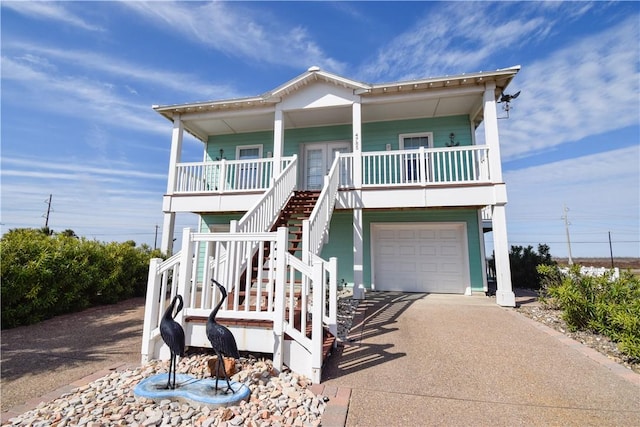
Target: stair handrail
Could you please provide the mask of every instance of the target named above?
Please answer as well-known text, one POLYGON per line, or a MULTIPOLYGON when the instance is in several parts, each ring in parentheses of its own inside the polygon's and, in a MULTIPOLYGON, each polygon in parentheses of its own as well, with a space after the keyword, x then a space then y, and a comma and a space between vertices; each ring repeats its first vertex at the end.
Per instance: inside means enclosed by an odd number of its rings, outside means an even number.
POLYGON ((254 205, 245 213, 241 219, 236 222, 235 231, 232 223, 232 232, 239 232, 243 233, 252 232, 265 232, 270 230, 282 209, 292 193, 295 189, 297 181, 297 156, 294 155, 292 160, 285 168, 277 178, 273 179, 271 186, 254 205))
MULTIPOLYGON (((302 234, 302 239, 303 257, 307 257, 307 252, 315 255, 319 255, 328 231, 331 218, 335 205, 339 184, 339 180, 340 176, 338 172, 340 161, 339 153, 333 163, 328 173, 324 178, 324 184, 322 190, 308 219, 303 221, 302 234)), ((305 259, 309 263, 310 259, 305 259)))
MULTIPOLYGON (((243 216, 239 221, 230 221, 230 233, 261 233, 269 231, 277 219, 281 210, 286 204, 296 187, 297 181, 297 156, 294 155, 291 162, 287 165, 277 178, 272 179, 270 187, 243 216)), ((253 253, 257 248, 257 244, 250 242, 230 242, 229 252, 242 254, 249 253, 253 253)), ((234 264, 234 269, 229 271, 229 283, 236 285, 242 274, 249 266, 245 263, 234 264)))

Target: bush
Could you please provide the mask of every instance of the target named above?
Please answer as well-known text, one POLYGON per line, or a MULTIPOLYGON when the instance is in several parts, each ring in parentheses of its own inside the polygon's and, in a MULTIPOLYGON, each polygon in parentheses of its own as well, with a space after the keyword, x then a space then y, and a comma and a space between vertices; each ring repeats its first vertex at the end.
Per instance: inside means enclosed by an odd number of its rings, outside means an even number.
POLYGON ((58 235, 32 229, 15 229, 5 234, 0 241, 0 251, 3 260, 0 267, 2 322, 2 329, 33 323, 61 314, 81 310, 96 304, 113 303, 134 296, 144 296, 150 258, 160 256, 159 251, 153 251, 145 245, 137 248, 129 243, 103 243, 77 238, 69 229, 58 235))
POLYGON ((571 330, 589 330, 609 337, 618 344, 620 351, 633 359, 640 359, 640 278, 628 271, 622 273, 618 279, 614 279, 610 273, 603 276, 591 276, 580 273, 580 265, 574 265, 567 274, 562 274, 557 267, 547 266, 542 266, 537 269, 543 278, 544 285, 542 291, 547 302, 560 308, 563 312, 563 317, 571 330))
MULTIPOLYGON (((549 246, 545 244, 539 244, 537 253, 532 246, 522 247, 524 246, 511 246, 509 256, 512 284, 515 287, 529 289, 539 289, 541 285, 541 277, 536 270, 539 265, 556 265, 551 256, 549 246)), ((495 271, 495 257, 489 261, 489 267, 491 271, 495 271)))

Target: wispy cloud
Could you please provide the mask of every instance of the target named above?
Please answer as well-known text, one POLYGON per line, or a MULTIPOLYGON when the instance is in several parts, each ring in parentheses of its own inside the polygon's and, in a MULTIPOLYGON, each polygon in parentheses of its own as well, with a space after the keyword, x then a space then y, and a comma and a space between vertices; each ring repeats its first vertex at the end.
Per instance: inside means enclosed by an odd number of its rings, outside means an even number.
POLYGON ((536 242, 520 242, 523 236, 530 240, 533 229, 539 243, 555 242, 552 246, 552 255, 567 256, 564 225, 561 219, 565 203, 570 210, 571 232, 576 242, 574 255, 591 256, 595 253, 608 253, 608 244, 605 248, 608 230, 617 241, 637 240, 633 242, 617 244, 618 256, 640 256, 638 249, 640 198, 638 187, 640 180, 640 145, 507 172, 504 179, 508 184, 509 201, 507 208, 509 239, 514 244, 535 244, 536 242), (578 243, 593 241, 602 242, 600 249, 596 244, 578 243))
POLYGON ((345 64, 327 55, 316 41, 312 38, 303 26, 291 27, 277 15, 239 3, 211 2, 206 4, 187 2, 123 2, 128 8, 159 24, 168 31, 179 33, 191 39, 216 49, 228 55, 245 58, 259 62, 297 67, 307 67, 313 64, 334 72, 343 72, 345 64))
POLYGON ((109 82, 100 81, 80 75, 71 75, 42 70, 34 67, 32 61, 26 62, 2 56, 3 99, 11 98, 16 105, 29 104, 32 108, 49 111, 59 115, 63 115, 86 119, 93 122, 100 122, 122 127, 154 133, 166 133, 166 126, 162 126, 162 120, 154 115, 149 105, 134 102, 130 98, 118 94, 109 82), (18 91, 7 86, 6 81, 12 81, 20 84, 22 90, 18 91), (47 98, 45 103, 40 101, 47 98))
POLYGON ((508 160, 540 152, 562 143, 577 141, 587 136, 599 134, 637 124, 640 116, 640 105, 637 100, 640 89, 640 49, 637 42, 640 38, 640 30, 637 24, 638 15, 622 21, 610 29, 598 34, 594 34, 556 51, 548 57, 526 66, 514 81, 512 91, 522 90, 522 94, 514 104, 510 120, 502 122, 503 157, 508 160))
POLYGON ((139 91, 132 87, 135 83, 155 86, 156 90, 166 89, 179 94, 185 94, 191 97, 198 97, 198 100, 206 99, 227 98, 238 96, 238 92, 229 86, 217 85, 201 81, 197 75, 160 70, 156 67, 142 66, 103 54, 91 52, 48 47, 40 43, 14 42, 7 42, 2 45, 6 54, 7 50, 21 53, 19 59, 25 64, 30 63, 39 68, 55 69, 55 63, 63 63, 71 65, 77 69, 84 69, 94 75, 98 73, 112 76, 125 78, 128 83, 123 87, 131 94, 138 95, 139 91))
MULTIPOLYGON (((361 66, 359 74, 367 81, 402 79, 450 74, 486 69, 488 59, 505 48, 516 49, 528 40, 543 38, 551 30, 552 22, 539 16, 530 16, 522 12, 515 15, 504 13, 505 6, 494 3, 473 3, 473 13, 469 13, 469 4, 458 2, 435 5, 424 18, 420 19, 408 29, 379 50, 375 59, 361 66)), ((502 67, 515 64, 502 64, 502 67)))
POLYGON ((4 8, 8 8, 25 16, 35 19, 57 21, 61 23, 73 26, 84 30, 101 32, 106 31, 101 27, 89 23, 79 16, 69 11, 65 4, 60 2, 30 1, 5 1, 0 5, 4 8))
POLYGON ((123 240, 134 238, 144 229, 148 232, 139 240, 151 242, 155 224, 161 222, 161 196, 166 180, 166 175, 123 165, 108 168, 101 164, 85 160, 77 163, 55 159, 42 160, 30 157, 10 158, 2 158, 3 203, 2 222, 6 228, 39 227, 44 223, 43 215, 46 210, 43 200, 53 193, 53 211, 50 215, 50 225, 56 232, 69 228, 80 235, 108 240, 123 240))

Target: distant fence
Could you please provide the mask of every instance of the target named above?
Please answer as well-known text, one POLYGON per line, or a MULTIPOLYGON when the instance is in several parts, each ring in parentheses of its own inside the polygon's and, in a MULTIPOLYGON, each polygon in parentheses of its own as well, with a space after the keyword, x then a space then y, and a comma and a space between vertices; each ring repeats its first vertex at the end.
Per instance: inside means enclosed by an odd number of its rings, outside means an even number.
MULTIPOLYGON (((612 279, 618 279, 620 275, 618 266, 614 268, 598 267, 593 267, 581 266, 580 273, 583 275, 594 277, 598 277, 603 276, 610 273, 612 279)), ((570 267, 561 267, 560 271, 565 274, 569 273, 570 267)))

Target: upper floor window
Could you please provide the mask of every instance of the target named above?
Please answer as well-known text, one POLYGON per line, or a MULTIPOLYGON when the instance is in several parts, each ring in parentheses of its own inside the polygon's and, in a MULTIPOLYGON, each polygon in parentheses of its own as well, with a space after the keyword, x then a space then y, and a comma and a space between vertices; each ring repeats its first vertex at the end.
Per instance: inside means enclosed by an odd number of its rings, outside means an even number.
POLYGON ((419 133, 399 134, 399 147, 401 150, 408 149, 417 149, 421 147, 428 148, 433 148, 433 133, 429 132, 422 132, 424 133, 419 133))

